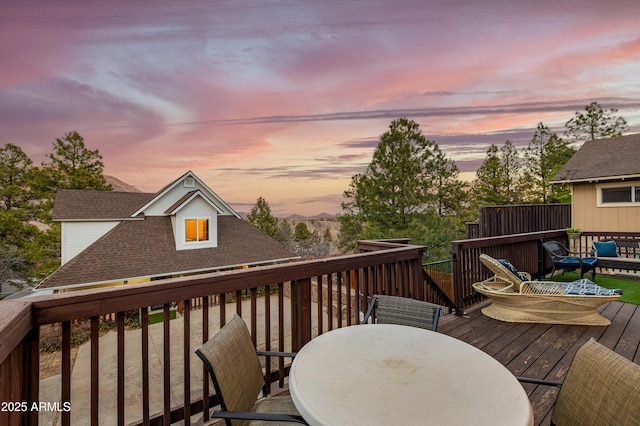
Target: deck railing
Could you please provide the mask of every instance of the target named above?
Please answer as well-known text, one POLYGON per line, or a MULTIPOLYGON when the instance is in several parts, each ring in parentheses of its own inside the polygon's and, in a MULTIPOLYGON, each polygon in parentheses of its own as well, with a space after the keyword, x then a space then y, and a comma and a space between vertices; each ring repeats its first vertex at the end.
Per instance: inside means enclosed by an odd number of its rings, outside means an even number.
MULTIPOLYGON (((198 416, 207 420, 209 408, 218 403, 201 361, 194 354, 195 349, 212 335, 236 312, 247 322, 254 342, 259 349, 284 351, 297 350, 314 336, 332 329, 358 323, 371 294, 383 293, 424 299, 426 293, 421 264, 424 247, 403 244, 367 242, 367 253, 177 278, 150 283, 130 285, 0 302, 0 400, 17 404, 0 411, 0 424, 33 425, 40 423, 81 424, 168 424, 180 421, 188 424, 198 416), (61 342, 59 375, 40 381, 40 334, 45 329, 59 330, 61 342), (77 349, 72 343, 81 324, 90 329, 90 339, 77 349), (152 306, 161 306, 163 321, 150 326, 148 309, 152 306), (115 318, 115 330, 103 335, 101 318, 110 314, 115 318), (126 319, 139 314, 139 326, 131 330, 126 319), (177 320, 170 320, 171 312, 177 304, 182 308, 177 320)), ((283 382, 288 366, 267 361, 264 368, 271 382, 283 382)))
POLYGON ((529 272, 535 277, 540 277, 551 271, 552 265, 542 248, 542 243, 552 239, 567 245, 568 238, 565 230, 555 230, 503 236, 452 241, 455 304, 460 310, 484 300, 483 296, 475 292, 472 287, 472 283, 484 280, 490 276, 491 272, 480 263, 479 255, 485 253, 495 258, 506 258, 520 270, 529 272))
MULTIPOLYGON (((550 271, 551 265, 540 244, 551 239, 568 244, 565 230, 557 230, 452 242, 454 261, 422 266, 424 247, 407 245, 405 240, 361 242, 359 254, 170 279, 156 282, 74 292, 0 302, 0 401, 4 404, 0 413, 0 424, 17 425, 58 424, 168 424, 208 417, 209 409, 218 403, 203 366, 193 351, 211 336, 236 312, 247 322, 254 342, 259 349, 283 351, 297 350, 314 337, 332 329, 359 323, 372 294, 381 293, 432 301, 447 306, 455 306, 459 313, 483 299, 472 291, 471 283, 487 278, 491 273, 478 262, 480 252, 510 260, 518 268, 539 276, 550 271), (42 336, 52 330, 59 336, 61 349, 56 356, 61 368, 47 379, 40 376, 42 336), (158 307, 163 319, 157 324, 150 324, 149 307, 158 307), (88 341, 78 346, 77 331, 84 327, 88 334, 88 341), (114 331, 104 333, 105 318, 115 318, 114 331), (138 316, 137 328, 127 318, 138 316), (176 320, 170 319, 174 311, 178 311, 176 320)), ((271 385, 282 386, 289 366, 266 359, 265 371, 271 385)), ((640 234, 617 235, 640 238, 640 234)), ((599 237, 597 233, 583 238, 599 237)))

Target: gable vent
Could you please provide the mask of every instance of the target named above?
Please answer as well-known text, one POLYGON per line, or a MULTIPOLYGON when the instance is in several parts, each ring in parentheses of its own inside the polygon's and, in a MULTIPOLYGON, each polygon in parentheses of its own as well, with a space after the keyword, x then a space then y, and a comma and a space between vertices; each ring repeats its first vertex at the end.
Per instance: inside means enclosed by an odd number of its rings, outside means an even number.
POLYGON ((184 181, 184 187, 189 188, 195 188, 195 179, 193 178, 186 178, 184 181))

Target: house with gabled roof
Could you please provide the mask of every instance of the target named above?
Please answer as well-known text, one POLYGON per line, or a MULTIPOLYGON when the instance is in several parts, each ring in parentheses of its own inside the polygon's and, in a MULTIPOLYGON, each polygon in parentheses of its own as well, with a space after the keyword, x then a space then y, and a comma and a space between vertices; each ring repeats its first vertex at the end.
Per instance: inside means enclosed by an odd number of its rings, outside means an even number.
POLYGON ((629 231, 637 232, 640 228, 640 134, 629 135, 585 142, 566 164, 557 173, 551 180, 552 184, 569 184, 572 191, 572 227, 594 231, 620 232, 629 231))
POLYGON ((53 211, 53 220, 61 222, 61 267, 36 286, 36 291, 47 290, 64 291, 85 288, 130 284, 164 278, 252 266, 286 262, 296 256, 279 243, 257 229, 247 222, 193 173, 189 171, 156 193, 80 190, 58 190, 53 211))

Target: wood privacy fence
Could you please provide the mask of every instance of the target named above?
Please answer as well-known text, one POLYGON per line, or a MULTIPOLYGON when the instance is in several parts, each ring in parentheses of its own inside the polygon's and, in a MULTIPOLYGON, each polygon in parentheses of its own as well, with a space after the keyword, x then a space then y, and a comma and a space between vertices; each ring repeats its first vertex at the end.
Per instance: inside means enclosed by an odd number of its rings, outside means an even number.
POLYGON ((466 239, 500 236, 550 230, 565 229, 571 227, 571 204, 546 204, 544 205, 514 205, 492 206, 480 206, 478 223, 468 223, 466 229, 466 239))

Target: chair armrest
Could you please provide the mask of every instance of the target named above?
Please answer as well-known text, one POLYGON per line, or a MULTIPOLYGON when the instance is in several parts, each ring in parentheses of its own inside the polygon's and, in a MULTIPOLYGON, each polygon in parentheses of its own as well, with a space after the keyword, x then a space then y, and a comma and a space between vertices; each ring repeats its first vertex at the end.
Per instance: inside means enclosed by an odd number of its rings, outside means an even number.
POLYGON ((523 377, 516 377, 518 381, 519 381, 523 383, 530 383, 534 384, 551 386, 562 387, 563 382, 559 382, 549 381, 539 379, 523 377))
POLYGON ((297 353, 293 352, 288 352, 268 351, 256 351, 257 355, 262 356, 288 357, 293 358, 297 355, 297 353))
POLYGON ((583 252, 579 252, 569 251, 566 253, 573 255, 581 255, 583 254, 588 255, 591 253, 587 251, 583 252))
POLYGON ((301 416, 282 414, 262 413, 244 412, 216 411, 211 413, 212 418, 232 419, 253 420, 262 420, 276 422, 288 422, 306 424, 308 423, 301 416))

